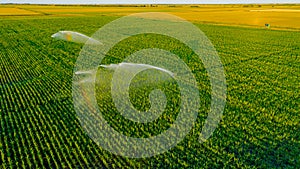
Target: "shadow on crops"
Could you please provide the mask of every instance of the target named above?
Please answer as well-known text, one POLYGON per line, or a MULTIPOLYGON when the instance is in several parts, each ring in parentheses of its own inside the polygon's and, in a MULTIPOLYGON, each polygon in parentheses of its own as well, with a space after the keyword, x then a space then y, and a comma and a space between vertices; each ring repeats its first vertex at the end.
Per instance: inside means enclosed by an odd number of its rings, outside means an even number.
POLYGON ((299 166, 300 164, 299 156, 300 144, 295 141, 285 139, 278 142, 269 139, 267 140, 261 140, 255 143, 253 142, 247 142, 243 143, 239 146, 227 149, 227 152, 234 153, 236 158, 240 159, 241 162, 249 166, 254 166, 264 168, 291 168, 299 166))

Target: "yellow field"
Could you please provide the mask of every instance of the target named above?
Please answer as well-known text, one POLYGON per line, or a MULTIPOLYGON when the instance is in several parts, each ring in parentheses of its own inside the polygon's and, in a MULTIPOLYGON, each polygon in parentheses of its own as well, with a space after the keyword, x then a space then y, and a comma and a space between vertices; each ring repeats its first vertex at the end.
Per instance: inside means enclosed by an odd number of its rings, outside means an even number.
POLYGON ((173 12, 173 14, 177 15, 184 18, 188 20, 195 21, 203 22, 214 23, 229 25, 244 25, 262 27, 267 23, 271 25, 271 27, 276 28, 295 28, 300 29, 300 10, 296 9, 290 9, 274 10, 270 9, 266 10, 260 10, 256 8, 245 9, 241 8, 228 9, 224 8, 220 8, 216 10, 203 10, 199 9, 187 12, 173 12))
POLYGON ((152 6, 148 5, 144 6, 138 5, 138 7, 130 6, 74 6, 34 5, 19 5, 15 6, 11 5, 6 5, 5 8, 0 6, 0 15, 23 15, 46 14, 49 16, 59 16, 88 15, 127 15, 131 13, 144 12, 167 12, 189 20, 189 21, 206 23, 230 25, 237 25, 248 26, 263 27, 267 23, 271 25, 271 28, 282 29, 300 29, 300 4, 296 5, 174 5, 164 5, 152 6))
POLYGON ((1 7, 0 5, 0 16, 7 15, 5 16, 16 15, 37 15, 38 13, 31 11, 17 8, 11 7, 1 7))

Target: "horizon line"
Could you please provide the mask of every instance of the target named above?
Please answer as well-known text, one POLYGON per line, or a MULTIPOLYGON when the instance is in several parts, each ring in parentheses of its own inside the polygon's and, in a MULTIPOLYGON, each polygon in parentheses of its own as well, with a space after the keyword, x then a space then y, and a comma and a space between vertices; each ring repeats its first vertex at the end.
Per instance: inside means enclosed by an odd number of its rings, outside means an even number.
POLYGON ((60 3, 2 3, 0 2, 1 5, 286 5, 300 5, 300 1, 299 3, 291 3, 293 2, 287 3, 181 3, 183 4, 177 3, 139 3, 130 3, 126 4, 110 3, 87 3, 83 4, 79 3, 64 3, 66 4, 60 3))

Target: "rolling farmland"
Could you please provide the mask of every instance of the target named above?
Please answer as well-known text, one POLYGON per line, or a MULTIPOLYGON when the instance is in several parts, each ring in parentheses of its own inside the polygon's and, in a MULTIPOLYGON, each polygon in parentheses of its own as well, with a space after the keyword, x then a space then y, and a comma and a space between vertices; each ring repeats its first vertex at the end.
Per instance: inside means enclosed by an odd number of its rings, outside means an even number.
MULTIPOLYGON (((284 13, 285 20, 280 23, 279 12, 263 14, 268 18, 275 18, 275 29, 267 29, 261 26, 265 20, 256 23, 239 21, 229 17, 222 23, 216 19, 220 13, 197 21, 192 13, 199 13, 198 8, 185 6, 180 8, 181 12, 171 7, 147 8, 147 11, 156 11, 169 12, 190 20, 206 34, 218 52, 225 69, 227 84, 227 101, 222 120, 211 138, 202 144, 197 141, 209 108, 211 92, 207 74, 202 64, 193 60, 193 53, 174 39, 148 34, 131 37, 117 44, 111 51, 105 63, 118 63, 124 57, 138 50, 151 47, 160 47, 179 55, 193 71, 197 80, 200 93, 201 105, 196 123, 184 140, 168 152, 149 158, 134 159, 115 155, 98 146, 90 138, 81 127, 73 106, 72 83, 74 65, 83 45, 51 39, 51 35, 61 30, 77 31, 90 36, 102 26, 125 14, 146 11, 142 8, 128 7, 110 8, 85 7, 81 11, 68 6, 59 7, 45 6, 11 6, 0 6, 0 40, 0 111, 1 115, 0 166, 4 168, 109 168, 189 168, 197 167, 206 168, 297 168, 300 164, 300 82, 300 28, 298 20, 300 13, 284 13), (8 16, 12 8, 22 16, 8 16), (293 15, 292 19, 286 15, 293 15), (3 12, 4 7, 7 11, 3 12)), ((170 127, 178 112, 176 107, 169 106, 163 116, 153 123, 137 125, 121 117, 110 104, 98 102, 109 124, 123 134, 138 137, 145 137, 158 134, 170 127)), ((131 92, 133 104, 142 110, 149 108, 149 101, 147 96, 152 88, 147 86, 131 92)), ((178 91, 175 83, 156 86, 162 88, 171 99, 178 99, 178 91)), ((299 6, 275 7, 279 9, 286 8, 299 11, 299 6)), ((208 12, 214 7, 206 7, 204 12, 208 12)), ((97 94, 99 98, 107 96, 97 94)), ((270 6, 261 8, 268 10, 270 6)))

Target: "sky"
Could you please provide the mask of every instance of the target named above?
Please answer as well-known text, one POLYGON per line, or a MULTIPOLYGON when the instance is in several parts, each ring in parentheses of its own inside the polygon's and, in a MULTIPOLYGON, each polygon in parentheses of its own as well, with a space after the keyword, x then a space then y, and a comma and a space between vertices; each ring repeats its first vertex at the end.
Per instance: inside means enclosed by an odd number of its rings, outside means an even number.
POLYGON ((254 3, 260 3, 258 4, 265 3, 300 3, 300 0, 0 0, 0 3, 22 3, 43 4, 236 4, 247 3, 245 4, 254 3))

